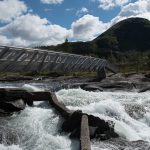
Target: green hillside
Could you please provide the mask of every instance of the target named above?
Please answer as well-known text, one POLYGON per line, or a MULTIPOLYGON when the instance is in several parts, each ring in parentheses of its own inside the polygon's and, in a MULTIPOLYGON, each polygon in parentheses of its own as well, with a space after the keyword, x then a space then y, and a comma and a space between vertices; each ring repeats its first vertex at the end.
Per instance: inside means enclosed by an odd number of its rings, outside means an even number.
POLYGON ((94 40, 92 42, 97 43, 95 44, 99 47, 97 48, 111 49, 114 51, 119 51, 123 52, 130 51, 145 51, 150 49, 150 21, 146 20, 148 19, 136 18, 130 18, 120 22, 113 26, 109 29, 94 40))
POLYGON ((144 70, 150 70, 150 21, 146 19, 140 18, 130 18, 125 20, 124 20, 116 24, 92 41, 86 42, 69 42, 67 41, 62 44, 60 44, 56 46, 46 46, 40 47, 40 48, 58 51, 60 51, 78 54, 96 56, 96 57, 105 58, 109 60, 113 63, 118 65, 120 69, 125 68, 123 69, 127 68, 127 70, 137 70, 135 71, 144 70))

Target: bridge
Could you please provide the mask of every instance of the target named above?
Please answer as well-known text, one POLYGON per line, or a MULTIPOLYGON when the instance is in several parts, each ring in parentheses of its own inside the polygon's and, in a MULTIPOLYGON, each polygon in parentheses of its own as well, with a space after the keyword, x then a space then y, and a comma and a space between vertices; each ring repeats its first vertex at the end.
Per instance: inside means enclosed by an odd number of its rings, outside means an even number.
POLYGON ((109 64, 107 60, 88 56, 83 56, 79 55, 53 51, 47 50, 29 48, 15 47, 4 46, 0 46, 0 72, 18 72, 35 71, 39 72, 48 71, 63 71, 67 72, 82 71, 94 71, 100 73, 106 69, 110 70, 111 72, 116 73, 116 70, 109 64))

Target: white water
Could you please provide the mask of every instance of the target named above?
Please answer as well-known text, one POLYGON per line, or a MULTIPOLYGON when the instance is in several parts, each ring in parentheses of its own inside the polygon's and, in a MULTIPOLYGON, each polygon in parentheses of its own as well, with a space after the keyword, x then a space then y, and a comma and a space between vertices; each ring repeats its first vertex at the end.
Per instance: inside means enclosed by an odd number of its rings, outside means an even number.
POLYGON ((62 90, 56 93, 60 101, 64 102, 65 105, 70 109, 76 110, 79 109, 86 113, 95 115, 105 120, 110 120, 114 122, 115 124, 115 130, 120 136, 120 137, 124 138, 128 141, 133 141, 142 140, 146 141, 150 143, 150 92, 141 93, 131 92, 91 92, 85 91, 81 89, 72 89, 68 90, 62 90), (129 110, 133 112, 133 117, 130 116, 128 111, 125 110, 125 105, 126 105, 131 106, 137 105, 140 106, 138 111, 133 109, 129 110), (137 119, 134 118, 134 116, 142 116, 137 119), (145 108, 145 112, 141 112, 144 110, 145 108), (140 109, 141 106, 141 111, 140 109))
MULTIPOLYGON (((81 109, 83 112, 97 116, 105 120, 112 120, 115 124, 115 130, 120 136, 123 139, 130 141, 144 140, 150 143, 150 92, 141 93, 131 92, 91 92, 85 91, 81 89, 71 89, 67 90, 63 89, 56 93, 57 97, 61 101, 70 109, 76 110, 77 109, 81 109), (124 108, 126 105, 131 106, 137 105, 140 106, 138 110, 133 108, 129 110, 124 108), (129 116, 130 112, 132 112, 133 116, 129 116)), ((79 147, 79 143, 76 141, 71 141, 66 134, 62 135, 59 131, 62 120, 56 113, 48 104, 41 102, 37 102, 34 107, 28 107, 23 111, 19 114, 14 115, 11 117, 5 118, 0 118, 0 125, 7 129, 11 129, 12 133, 18 136, 17 140, 16 145, 7 146, 4 144, 0 146, 0 150, 70 150, 72 149, 77 150, 79 147)), ((110 143, 100 142, 97 146, 97 142, 92 142, 92 150, 99 150, 101 149, 106 150, 114 150, 118 149, 116 146, 110 143), (101 148, 98 146, 101 145, 101 148)), ((44 90, 31 85, 27 84, 21 87, 29 91, 40 91, 44 90)))
MULTIPOLYGON (((6 134, 7 130, 8 129, 10 130, 8 131, 11 136, 13 136, 17 137, 17 139, 12 141, 17 141, 16 143, 10 146, 6 145, 6 143, 4 142, 4 144, 0 144, 0 150, 68 150, 73 149, 75 150, 79 148, 79 142, 77 141, 72 141, 70 140, 68 135, 62 134, 60 136, 60 131, 59 133, 61 122, 62 124, 63 120, 59 115, 55 113, 54 109, 50 107, 48 103, 42 102, 36 102, 35 104, 34 102, 34 107, 28 107, 23 111, 19 114, 14 114, 13 116, 4 118, 0 118, 0 128, 2 128, 6 129, 6 131, 3 133, 4 139, 2 140, 5 141, 6 134)), ((42 91, 42 89, 40 89, 34 86, 26 84, 22 88, 27 90, 30 91, 42 91)))

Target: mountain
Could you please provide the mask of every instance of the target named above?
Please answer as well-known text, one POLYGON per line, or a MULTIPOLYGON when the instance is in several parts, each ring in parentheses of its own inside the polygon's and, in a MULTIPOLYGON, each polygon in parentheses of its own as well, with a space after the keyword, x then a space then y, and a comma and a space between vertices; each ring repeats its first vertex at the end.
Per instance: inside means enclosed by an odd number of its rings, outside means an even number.
POLYGON ((138 18, 131 18, 124 20, 116 24, 109 29, 91 42, 93 42, 96 44, 99 50, 102 49, 108 50, 111 49, 114 51, 119 51, 123 52, 128 51, 141 51, 150 50, 150 21, 146 20, 148 19, 138 18))
POLYGON ((141 71, 150 70, 150 21, 146 19, 140 18, 130 18, 122 21, 114 25, 95 39, 91 41, 87 42, 68 42, 67 40, 62 44, 60 44, 56 46, 49 46, 39 47, 42 48, 57 51, 61 51, 71 53, 86 55, 94 56, 107 59, 112 63, 116 64, 121 69, 123 69, 123 71, 132 71, 136 69, 136 71, 143 70, 141 71))
POLYGON ((150 21, 146 19, 140 18, 131 18, 121 21, 114 25, 95 39, 93 41, 85 42, 69 42, 67 41, 62 44, 60 44, 56 46, 44 46, 39 48, 41 48, 53 50, 57 51, 61 51, 79 54, 86 55, 92 55, 100 57, 105 56, 103 57, 108 56, 113 53, 115 53, 113 54, 131 51, 137 52, 150 50, 150 21))

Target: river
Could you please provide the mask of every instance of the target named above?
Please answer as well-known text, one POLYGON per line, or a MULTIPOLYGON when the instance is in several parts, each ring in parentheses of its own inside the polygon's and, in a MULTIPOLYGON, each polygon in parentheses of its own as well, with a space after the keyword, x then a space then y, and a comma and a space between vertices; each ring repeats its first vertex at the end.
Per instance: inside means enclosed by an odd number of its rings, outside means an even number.
MULTIPOLYGON (((114 121, 115 125, 114 128, 115 132, 119 134, 119 138, 101 141, 94 139, 91 142, 92 150, 122 150, 120 149, 130 150, 134 149, 139 150, 148 150, 150 146, 150 92, 137 93, 137 91, 127 92, 122 91, 110 92, 91 92, 85 91, 79 88, 74 89, 62 89, 56 92, 57 98, 61 101, 70 109, 75 110, 79 109, 86 113, 94 115, 100 117, 101 119, 114 121)), ((0 116, 0 130, 2 137, 3 144, 0 144, 0 150, 75 150, 79 149, 79 142, 76 140, 69 140, 69 134, 61 133, 60 131, 60 127, 63 120, 51 106, 46 102, 40 102, 35 102, 33 107, 28 107, 20 113, 4 118, 0 116)), ((0 87, 7 87, 11 88, 20 87, 30 91, 42 91, 46 89, 51 89, 48 85, 44 84, 38 84, 34 83, 24 84, 22 81, 17 83, 0 83, 0 87)))

